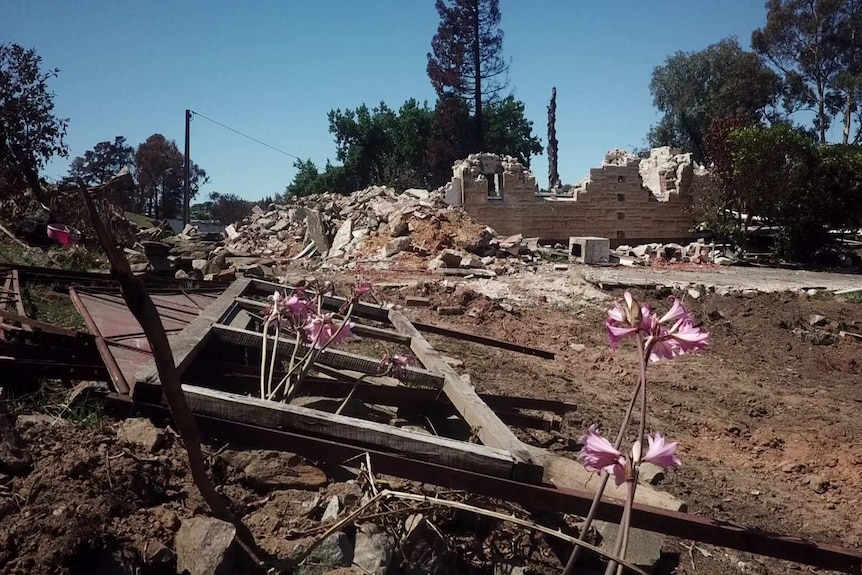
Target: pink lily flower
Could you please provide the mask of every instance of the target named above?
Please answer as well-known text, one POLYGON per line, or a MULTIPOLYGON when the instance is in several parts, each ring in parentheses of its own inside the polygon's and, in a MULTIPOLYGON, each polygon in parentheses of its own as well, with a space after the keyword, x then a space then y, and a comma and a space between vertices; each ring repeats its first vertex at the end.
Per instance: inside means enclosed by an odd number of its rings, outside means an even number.
POLYGON ((657 432, 652 436, 647 436, 648 444, 647 452, 642 461, 650 462, 664 469, 671 467, 681 467, 681 462, 675 455, 675 453, 679 442, 667 443, 663 434, 657 432))
POLYGON ((674 342, 680 354, 696 351, 708 347, 709 334, 694 326, 691 319, 680 319, 669 332, 670 341, 674 342))
POLYGON ((349 322, 339 331, 340 326, 335 324, 330 313, 323 316, 314 316, 304 327, 307 336, 315 347, 322 348, 331 344, 337 344, 343 341, 352 335, 351 329, 354 323, 349 322))
POLYGON ((671 309, 667 312, 658 320, 660 324, 670 325, 681 319, 686 319, 690 321, 692 318, 690 311, 681 304, 679 300, 673 296, 669 297, 673 301, 671 309))
POLYGON ((599 434, 595 425, 592 425, 589 429, 587 434, 583 436, 578 440, 584 445, 578 455, 578 459, 586 469, 593 471, 606 471, 611 472, 613 467, 620 465, 625 459, 622 453, 618 450, 605 438, 599 434))
POLYGON ((309 302, 295 294, 286 299, 284 305, 292 314, 303 317, 310 311, 309 302))

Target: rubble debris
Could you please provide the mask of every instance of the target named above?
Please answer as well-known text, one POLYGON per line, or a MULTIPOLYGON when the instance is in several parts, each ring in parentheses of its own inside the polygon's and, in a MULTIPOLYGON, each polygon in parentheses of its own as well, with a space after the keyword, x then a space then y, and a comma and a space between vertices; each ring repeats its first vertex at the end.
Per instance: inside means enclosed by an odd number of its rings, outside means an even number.
POLYGON ((140 447, 148 453, 153 453, 157 452, 164 442, 165 438, 164 432, 156 427, 149 419, 143 418, 128 418, 120 426, 117 432, 118 439, 140 447))
POLYGON ((388 569, 392 559, 395 545, 393 538, 381 527, 373 523, 363 523, 357 526, 353 562, 360 567, 363 572, 375 575, 386 575, 388 569))
POLYGON ((589 237, 569 237, 569 258, 573 261, 584 264, 591 264, 608 263, 610 255, 610 242, 607 238, 589 237))
POLYGON ((236 528, 232 524, 210 517, 200 516, 184 520, 181 524, 175 538, 175 549, 177 557, 177 570, 180 574, 186 571, 191 575, 228 575, 233 573, 234 555, 234 540, 236 533, 236 528))
POLYGON ((4 390, 0 387, 0 472, 10 475, 23 475, 29 473, 33 466, 33 460, 24 442, 16 429, 16 420, 15 415, 9 412, 7 407, 4 390))

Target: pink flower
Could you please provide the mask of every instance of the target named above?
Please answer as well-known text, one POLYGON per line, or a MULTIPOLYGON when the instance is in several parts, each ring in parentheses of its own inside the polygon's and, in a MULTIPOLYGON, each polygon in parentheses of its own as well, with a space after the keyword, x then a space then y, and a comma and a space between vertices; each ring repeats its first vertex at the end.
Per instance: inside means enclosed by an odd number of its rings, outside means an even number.
POLYGON ((681 319, 686 319, 691 321, 692 317, 690 312, 682 305, 678 299, 673 296, 669 297, 673 301, 671 309, 658 320, 660 324, 670 325, 681 319))
POLYGON ((596 426, 592 424, 587 434, 578 440, 584 445, 578 455, 578 460, 587 470, 599 472, 603 471, 614 475, 616 486, 622 485, 625 481, 634 481, 635 472, 643 462, 650 462, 664 469, 681 466, 681 462, 675 455, 678 443, 666 443, 665 438, 661 433, 657 433, 653 436, 647 436, 649 446, 646 453, 642 458, 641 442, 635 441, 629 454, 624 454, 616 448, 596 431, 596 426))
POLYGON ((681 461, 674 455, 678 445, 677 442, 667 444, 663 434, 657 432, 652 436, 647 436, 648 444, 647 453, 642 460, 666 469, 670 467, 677 467, 681 466, 681 461))
POLYGON ((285 300, 283 306, 292 314, 303 317, 310 311, 310 305, 308 301, 304 299, 299 295, 294 294, 285 300))
POLYGON ((638 302, 634 299, 630 292, 626 291, 622 302, 617 301, 614 307, 608 310, 605 323, 605 327, 608 332, 611 349, 614 350, 618 342, 626 337, 636 334, 641 327, 642 320, 649 310, 645 307, 642 308, 638 302))
POLYGON ((592 471, 606 471, 611 472, 613 467, 621 464, 624 460, 623 454, 618 450, 605 438, 600 435, 597 430, 596 425, 592 425, 589 429, 587 434, 578 439, 584 445, 578 455, 578 459, 585 468, 592 471))
POLYGON ((708 346, 709 333, 702 330, 694 326, 690 318, 679 320, 669 332, 670 341, 673 341, 681 354, 699 350, 708 346))
POLYGON ((354 288, 354 298, 358 300, 360 298, 368 293, 372 292, 372 287, 371 283, 363 280, 358 280, 354 288))
POLYGON ((314 316, 304 327, 307 336, 315 347, 322 348, 331 344, 337 344, 343 341, 352 335, 351 329, 353 326, 353 322, 348 322, 342 327, 334 322, 330 313, 323 316, 314 316))

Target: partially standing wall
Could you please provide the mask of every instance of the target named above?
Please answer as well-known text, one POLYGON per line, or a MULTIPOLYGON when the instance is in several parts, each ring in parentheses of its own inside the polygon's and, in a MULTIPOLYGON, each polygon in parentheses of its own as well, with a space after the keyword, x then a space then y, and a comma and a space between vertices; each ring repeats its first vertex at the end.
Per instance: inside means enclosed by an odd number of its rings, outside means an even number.
POLYGON ((662 200, 643 186, 639 169, 639 159, 628 156, 590 170, 589 178, 573 189, 570 196, 538 195, 538 187, 533 174, 512 158, 504 158, 491 154, 475 154, 455 165, 453 177, 447 198, 450 203, 462 206, 469 215, 504 235, 522 234, 527 237, 566 242, 570 236, 596 236, 610 239, 613 245, 651 241, 683 240, 691 237, 692 219, 688 209, 691 204, 690 177, 684 176, 685 184, 665 193, 662 200))

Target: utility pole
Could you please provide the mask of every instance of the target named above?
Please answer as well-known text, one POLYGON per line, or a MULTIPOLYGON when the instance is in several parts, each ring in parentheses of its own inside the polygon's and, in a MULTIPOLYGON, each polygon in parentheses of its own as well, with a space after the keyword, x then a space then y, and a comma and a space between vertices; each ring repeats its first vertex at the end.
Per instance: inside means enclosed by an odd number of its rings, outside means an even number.
POLYGON ((183 207, 183 222, 184 226, 190 223, 190 135, 190 124, 192 112, 187 108, 185 111, 185 139, 184 162, 184 184, 183 207))

